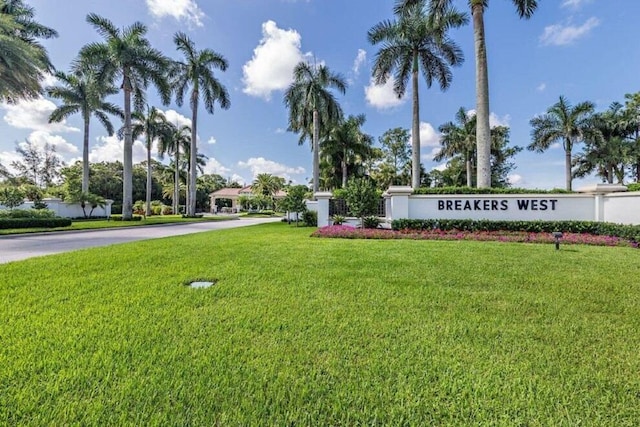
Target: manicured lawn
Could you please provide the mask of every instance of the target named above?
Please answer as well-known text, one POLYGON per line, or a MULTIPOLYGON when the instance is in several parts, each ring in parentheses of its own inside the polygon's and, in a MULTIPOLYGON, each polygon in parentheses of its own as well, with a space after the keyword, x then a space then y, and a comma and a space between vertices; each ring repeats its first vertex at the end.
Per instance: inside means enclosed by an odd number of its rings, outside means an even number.
POLYGON ((456 241, 309 239, 312 229, 271 224, 122 245, 0 265, 0 425, 531 425, 633 426, 640 420, 640 266, 637 249, 584 246, 563 247, 559 252, 549 245, 456 241), (216 287, 191 290, 183 284, 194 279, 220 279, 216 287))
POLYGON ((155 225, 161 224, 193 222, 210 221, 217 221, 234 219, 234 217, 222 215, 216 216, 207 216, 200 218, 183 218, 179 215, 167 215, 165 216, 151 216, 138 221, 91 220, 83 220, 73 221, 72 225, 68 227, 48 228, 9 229, 0 229, 0 235, 19 234, 41 232, 78 230, 97 229, 123 227, 131 227, 155 225))

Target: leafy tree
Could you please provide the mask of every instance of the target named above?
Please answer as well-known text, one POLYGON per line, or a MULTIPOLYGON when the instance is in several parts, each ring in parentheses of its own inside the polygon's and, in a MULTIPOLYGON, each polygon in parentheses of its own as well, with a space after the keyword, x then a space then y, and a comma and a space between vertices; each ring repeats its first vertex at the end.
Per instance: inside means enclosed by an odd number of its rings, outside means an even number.
POLYGON ((10 164, 17 172, 18 176, 24 178, 26 182, 37 186, 44 187, 52 185, 60 176, 60 168, 65 165, 57 154, 54 146, 47 143, 42 149, 28 140, 21 144, 16 144, 16 152, 21 156, 21 160, 14 161, 10 164))
MULTIPOLYGON (((476 66, 476 92, 477 134, 476 138, 478 158, 477 163, 477 186, 482 188, 491 186, 491 135, 489 118, 490 114, 489 100, 488 73, 484 19, 484 14, 489 4, 489 0, 469 0, 473 24, 476 66)), ((520 18, 529 19, 537 8, 538 0, 512 0, 518 14, 520 18)), ((430 0, 429 6, 437 16, 446 13, 447 8, 451 6, 453 0, 430 0)), ((424 0, 401 0, 396 9, 402 10, 416 4, 422 3, 424 0)))
POLYGON ((172 163, 174 168, 174 188, 172 200, 173 200, 172 207, 175 214, 179 213, 180 197, 180 152, 186 152, 190 146, 191 128, 185 125, 179 127, 170 123, 160 137, 159 142, 159 154, 161 158, 167 153, 172 153, 174 158, 172 163))
POLYGON ((209 195, 213 192, 225 187, 225 179, 221 176, 217 174, 206 174, 198 177, 197 190, 197 205, 204 211, 208 211, 210 208, 210 200, 209 195))
POLYGON ((321 144, 321 150, 323 155, 332 160, 338 161, 339 165, 340 174, 342 178, 341 183, 342 188, 345 188, 348 180, 348 166, 362 164, 371 151, 371 146, 373 142, 373 138, 369 135, 363 132, 361 128, 364 124, 366 120, 364 115, 355 116, 351 115, 345 120, 340 121, 331 128, 326 139, 321 144))
POLYGON ((382 148, 383 162, 381 166, 381 172, 383 181, 382 185, 385 187, 392 185, 406 185, 410 183, 402 178, 402 171, 407 168, 407 165, 411 158, 411 154, 409 148, 410 135, 408 129, 398 127, 385 131, 379 139, 382 148))
POLYGON ((466 184, 469 188, 473 186, 472 179, 473 174, 472 169, 476 151, 476 129, 477 119, 476 115, 470 115, 462 106, 457 112, 455 116, 455 122, 448 122, 438 128, 442 135, 441 141, 442 149, 434 158, 435 161, 442 161, 443 159, 461 155, 466 166, 466 184))
POLYGON ((83 160, 82 192, 87 193, 89 189, 89 139, 90 119, 93 114, 107 131, 110 136, 114 134, 114 128, 107 114, 113 115, 122 118, 123 114, 120 108, 104 100, 107 96, 115 94, 119 91, 116 87, 98 79, 96 75, 92 70, 87 69, 68 74, 59 71, 55 75, 61 85, 48 88, 47 92, 49 96, 62 100, 63 104, 55 109, 49 117, 49 122, 60 122, 72 115, 80 113, 83 119, 84 128, 83 133, 83 160))
POLYGON ((630 155, 632 164, 635 169, 635 181, 640 183, 640 92, 630 94, 625 94, 625 117, 628 125, 632 130, 629 136, 631 140, 630 155))
POLYGON ((561 142, 565 153, 565 165, 566 189, 571 192, 572 186, 572 150, 575 144, 583 141, 594 133, 591 117, 594 111, 594 104, 590 102, 583 102, 573 106, 561 95, 559 101, 549 108, 545 114, 533 118, 529 121, 533 129, 531 133, 532 141, 526 149, 533 151, 543 152, 556 142, 561 142))
POLYGON ((0 204, 1 204, 11 210, 23 204, 25 196, 24 192, 18 188, 12 187, 7 187, 0 189, 0 204))
POLYGON ((329 89, 333 89, 343 94, 346 92, 347 83, 341 75, 333 73, 324 65, 311 65, 305 62, 300 62, 294 69, 294 81, 285 92, 284 102, 289 111, 289 131, 299 133, 299 145, 303 144, 305 140, 311 136, 311 142, 313 153, 313 189, 314 193, 319 190, 320 176, 319 145, 321 128, 327 129, 342 118, 342 109, 329 89))
POLYGON ((2 0, 0 4, 0 101, 15 102, 21 99, 31 99, 40 96, 42 91, 41 82, 45 74, 54 70, 50 61, 46 49, 36 41, 42 38, 46 39, 56 37, 56 31, 41 24, 34 20, 35 14, 35 9, 27 5, 21 0, 2 0))
POLYGON ((166 79, 165 71, 168 65, 168 60, 161 52, 153 48, 145 37, 147 29, 142 23, 138 22, 121 30, 115 27, 112 22, 96 14, 89 14, 86 19, 104 39, 104 43, 91 43, 84 46, 80 52, 80 57, 76 65, 76 69, 95 69, 99 79, 111 83, 119 81, 124 94, 124 127, 123 184, 123 220, 131 219, 133 201, 132 194, 133 176, 132 149, 133 145, 131 120, 132 116, 131 97, 134 96, 137 110, 142 110, 144 103, 144 91, 147 87, 149 82, 153 82, 158 89, 164 104, 168 104, 170 100, 170 87, 166 79))
POLYGON ((441 89, 445 90, 450 86, 452 78, 451 67, 461 65, 463 61, 463 52, 446 34, 448 28, 461 26, 466 22, 466 18, 451 8, 446 9, 439 18, 425 11, 426 2, 423 0, 414 2, 396 10, 396 21, 387 20, 379 23, 369 30, 368 35, 369 42, 374 45, 383 44, 377 54, 372 72, 376 84, 385 84, 389 78, 393 78, 395 92, 399 99, 405 95, 409 79, 411 79, 412 93, 412 185, 414 189, 420 187, 420 124, 419 101, 419 73, 421 72, 429 88, 435 80, 439 83, 441 89))
POLYGON ((349 180, 346 188, 345 197, 349 211, 352 215, 361 219, 361 225, 363 225, 365 216, 377 214, 377 211, 379 196, 372 181, 366 178, 353 178, 349 180))
MULTIPOLYGON (((299 213, 305 212, 307 209, 305 201, 307 194, 309 191, 308 187, 301 185, 297 185, 288 187, 286 196, 280 203, 280 208, 288 213, 296 213, 296 226, 298 226, 299 213)), ((288 219, 290 217, 287 215, 288 219)))
POLYGON ((173 37, 177 48, 185 57, 185 62, 176 62, 172 73, 174 77, 173 84, 176 91, 176 101, 179 106, 183 104, 184 92, 191 86, 190 105, 192 112, 189 187, 190 196, 187 208, 187 215, 191 216, 195 215, 196 191, 196 185, 197 123, 198 107, 201 95, 204 102, 206 111, 213 115, 215 102, 218 102, 221 108, 226 109, 230 107, 229 95, 226 88, 214 77, 214 69, 226 71, 228 64, 226 59, 220 54, 210 49, 196 50, 195 45, 184 33, 180 32, 173 37))

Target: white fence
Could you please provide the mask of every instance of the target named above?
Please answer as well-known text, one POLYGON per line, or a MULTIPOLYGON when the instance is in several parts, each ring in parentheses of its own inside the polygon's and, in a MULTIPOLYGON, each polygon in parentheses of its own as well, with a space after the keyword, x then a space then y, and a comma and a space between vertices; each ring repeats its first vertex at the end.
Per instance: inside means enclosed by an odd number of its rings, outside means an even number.
MULTIPOLYGON (((52 210, 58 217, 75 218, 84 217, 84 213, 80 204, 67 203, 57 198, 46 198, 41 201, 46 204, 48 209, 52 210)), ((111 207, 113 200, 106 199, 104 208, 97 207, 93 210, 92 215, 94 217, 111 217, 111 207)), ((19 209, 30 209, 34 206, 34 202, 26 201, 21 205, 16 208, 19 209)), ((91 206, 88 204, 85 208, 86 215, 88 216, 91 211, 91 206)), ((4 208, 1 204, 0 208, 4 208)))
MULTIPOLYGON (((626 192, 626 187, 617 185, 600 184, 581 190, 581 194, 457 194, 435 195, 414 195, 411 187, 390 187, 385 194, 386 202, 386 223, 399 219, 452 219, 521 220, 525 221, 536 220, 554 221, 563 220, 599 221, 626 224, 640 224, 640 192, 626 192)), ((329 206, 330 193, 315 193, 318 200, 318 226, 330 225, 329 206)))

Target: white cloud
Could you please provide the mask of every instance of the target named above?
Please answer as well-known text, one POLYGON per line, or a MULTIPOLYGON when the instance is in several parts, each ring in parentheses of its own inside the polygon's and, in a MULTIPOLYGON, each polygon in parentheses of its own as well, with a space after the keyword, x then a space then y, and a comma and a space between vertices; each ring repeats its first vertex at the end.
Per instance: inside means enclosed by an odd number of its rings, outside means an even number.
POLYGON ((443 163, 433 167, 431 170, 437 170, 441 172, 445 171, 448 167, 448 165, 447 163, 443 163))
POLYGON ((230 178, 231 180, 236 182, 243 186, 247 185, 247 182, 245 178, 237 174, 233 174, 230 178))
POLYGON ((241 161, 237 163, 240 168, 245 168, 250 169, 254 178, 261 173, 268 173, 277 176, 283 177, 288 181, 290 178, 290 174, 301 174, 305 173, 305 169, 302 167, 292 167, 281 164, 271 160, 268 160, 262 157, 250 158, 245 162, 241 161))
POLYGON ((275 131, 276 134, 283 134, 287 131, 283 128, 277 128, 275 131))
MULTIPOLYGON (((501 117, 495 113, 491 112, 489 117, 490 127, 502 126, 509 127, 510 125, 511 115, 507 114, 501 117)), ((467 116, 473 116, 477 113, 475 109, 471 109, 467 111, 467 116)))
POLYGON ((224 176, 228 175, 231 171, 230 169, 224 166, 216 159, 211 157, 207 161, 207 163, 203 169, 205 174, 218 174, 224 177, 224 176))
POLYGON ((263 36, 258 45, 254 50, 252 59, 243 65, 243 81, 244 85, 243 92, 249 95, 263 98, 269 100, 273 91, 286 89, 293 82, 293 68, 307 57, 301 51, 301 35, 293 29, 285 30, 278 28, 274 21, 270 20, 262 24, 262 30, 263 36))
POLYGON ((581 7, 583 5, 592 1, 590 0, 563 0, 562 4, 561 2, 561 7, 566 8, 572 8, 577 9, 581 7))
POLYGON ((22 157, 14 151, 5 151, 0 153, 0 163, 6 168, 9 173, 14 174, 18 171, 12 167, 11 163, 15 161, 21 161, 22 157))
POLYGON ((168 110, 163 112, 164 115, 167 121, 179 127, 183 126, 187 126, 191 127, 192 122, 191 119, 181 114, 174 110, 168 110))
POLYGON ((430 123, 422 122, 420 124, 420 143, 421 147, 440 147, 440 135, 430 123))
POLYGON ((524 180, 522 176, 518 174, 512 174, 508 175, 507 179, 510 184, 514 186, 521 185, 524 183, 524 180))
MULTIPOLYGON (((27 138, 29 142, 42 149, 47 144, 55 148, 56 152, 63 158, 70 155, 77 155, 80 151, 77 146, 68 142, 62 137, 58 135, 52 135, 44 131, 34 131, 27 138)), ((26 144, 23 141, 21 145, 26 144)))
POLYGON ((362 49, 358 49, 358 52, 353 65, 352 70, 355 75, 359 75, 360 70, 361 66, 365 63, 367 55, 366 51, 362 49))
POLYGON ((77 128, 67 126, 65 119, 59 123, 48 123, 50 114, 57 108, 54 103, 42 97, 34 100, 22 101, 15 104, 1 104, 0 107, 6 110, 6 114, 3 118, 9 125, 16 128, 45 131, 46 132, 77 132, 81 131, 77 128))
POLYGON ((545 90, 546 88, 546 82, 545 84, 544 82, 540 84, 536 89, 541 92, 545 90))
POLYGON ((194 25, 200 27, 204 26, 202 20, 205 16, 205 15, 194 0, 146 0, 146 4, 151 15, 152 15, 157 19, 161 19, 168 16, 174 18, 179 21, 185 21, 190 25, 194 25))
POLYGON ((559 46, 568 45, 585 36, 592 30, 599 25, 600 21, 596 17, 591 17, 583 24, 579 26, 555 24, 546 27, 539 39, 542 45, 552 45, 559 46))
POLYGON ((208 144, 212 145, 216 144, 217 141, 213 136, 209 138, 207 142, 208 144))
POLYGON ((365 97, 368 104, 378 109, 390 109, 401 105, 405 103, 407 99, 406 95, 400 98, 396 94, 393 89, 393 79, 390 77, 384 85, 376 85, 374 79, 371 77, 369 85, 365 87, 365 97))
POLYGON ((424 161, 433 161, 436 155, 438 155, 442 149, 439 145, 438 147, 430 147, 431 149, 428 153, 424 154, 421 154, 421 160, 424 161))
POLYGON ((551 150, 552 149, 558 149, 562 148, 562 144, 557 142, 550 145, 551 150))
MULTIPOLYGON (((97 138, 98 144, 90 150, 89 157, 90 162, 103 162, 123 161, 124 141, 118 138, 115 136, 102 136, 97 138)), ((133 144, 133 163, 139 163, 146 160, 146 150, 143 143, 137 139, 133 144)))

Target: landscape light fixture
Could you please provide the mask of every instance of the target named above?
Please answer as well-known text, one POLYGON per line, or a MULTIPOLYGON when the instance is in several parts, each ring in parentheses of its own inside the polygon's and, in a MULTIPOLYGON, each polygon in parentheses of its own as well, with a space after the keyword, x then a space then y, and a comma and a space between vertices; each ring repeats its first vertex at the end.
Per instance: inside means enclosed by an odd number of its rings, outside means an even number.
POLYGON ((557 232, 553 232, 553 236, 555 240, 555 249, 558 250, 560 249, 560 240, 563 236, 563 233, 561 232, 555 231, 557 232))

